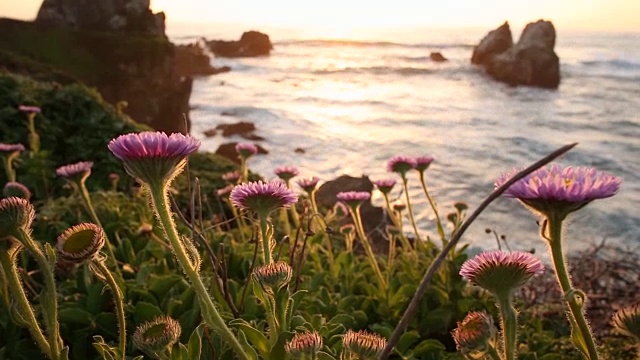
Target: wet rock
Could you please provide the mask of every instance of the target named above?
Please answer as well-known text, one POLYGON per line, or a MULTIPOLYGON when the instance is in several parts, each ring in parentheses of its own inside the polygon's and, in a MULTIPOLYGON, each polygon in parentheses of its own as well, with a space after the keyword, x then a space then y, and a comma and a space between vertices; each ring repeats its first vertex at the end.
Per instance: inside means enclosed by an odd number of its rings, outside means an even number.
MULTIPOLYGON (((513 85, 524 85, 548 88, 557 88, 560 82, 560 70, 559 59, 554 50, 556 34, 553 24, 548 21, 540 20, 526 26, 517 44, 500 53, 486 52, 480 57, 480 52, 474 51, 472 62, 479 57, 483 60, 479 64, 484 67, 487 73, 495 79, 513 85)), ((479 49, 486 38, 479 44, 479 49)))
POLYGON ((440 52, 431 52, 430 55, 430 60, 436 62, 445 62, 449 60, 443 56, 440 52))
MULTIPOLYGON (((328 181, 321 185, 316 194, 316 199, 318 206, 330 208, 334 206, 337 201, 336 195, 340 192, 353 191, 362 191, 371 192, 373 189, 373 184, 367 176, 358 177, 354 177, 347 175, 343 175, 333 180, 328 181)), ((372 247, 376 253, 383 253, 388 251, 388 242, 385 233, 385 228, 387 224, 384 210, 380 207, 373 206, 370 200, 362 204, 360 210, 364 229, 368 236, 372 247)), ((345 222, 351 222, 349 217, 345 222)))
POLYGON ((474 64, 482 65, 491 57, 502 53, 513 46, 513 41, 511 31, 508 22, 506 22, 496 29, 488 33, 473 50, 471 61, 474 64))
POLYGON ((213 137, 217 134, 217 130, 215 129, 209 129, 203 132, 203 134, 207 137, 213 137))
POLYGON ((175 48, 175 73, 180 76, 189 76, 212 75, 230 71, 232 70, 229 66, 217 67, 211 66, 211 60, 208 54, 206 53, 202 43, 193 43, 195 44, 181 45, 177 45, 175 48))
POLYGON ((248 140, 255 141, 260 141, 265 140, 264 137, 253 134, 241 134, 241 137, 248 140))
MULTIPOLYGON (((240 163, 238 158, 238 154, 235 149, 237 142, 232 142, 226 143, 220 145, 215 152, 215 153, 228 159, 238 164, 240 163)), ((268 151, 260 145, 255 144, 258 149, 258 153, 255 155, 264 155, 268 154, 268 151)))
POLYGON ((306 153, 305 149, 298 147, 299 148, 295 148, 294 151, 295 153, 302 154, 306 153))
POLYGON ((216 130, 221 130, 223 136, 227 137, 235 135, 246 135, 253 132, 257 129, 254 124, 249 122, 241 122, 243 121, 231 124, 220 124, 216 126, 216 130))
POLYGON ((249 31, 242 34, 240 41, 233 41, 215 40, 207 41, 206 43, 209 48, 216 56, 227 57, 252 57, 269 55, 271 50, 273 49, 273 46, 268 35, 257 31, 249 31))

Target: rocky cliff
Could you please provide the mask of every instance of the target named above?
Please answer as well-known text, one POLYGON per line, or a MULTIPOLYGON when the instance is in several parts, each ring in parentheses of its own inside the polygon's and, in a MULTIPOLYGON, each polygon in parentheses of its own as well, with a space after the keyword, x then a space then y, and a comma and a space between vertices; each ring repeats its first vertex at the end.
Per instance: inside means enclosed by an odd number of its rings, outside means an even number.
POLYGON ((41 80, 60 81, 67 83, 77 81, 96 88, 109 103, 125 105, 123 111, 139 122, 145 123, 158 130, 169 132, 187 132, 190 126, 188 116, 192 79, 177 72, 176 63, 176 48, 164 35, 164 15, 151 13, 148 0, 44 0, 36 21, 26 22, 0 18, 0 68, 12 72, 35 77, 41 80), (186 126, 183 118, 187 116, 186 126))

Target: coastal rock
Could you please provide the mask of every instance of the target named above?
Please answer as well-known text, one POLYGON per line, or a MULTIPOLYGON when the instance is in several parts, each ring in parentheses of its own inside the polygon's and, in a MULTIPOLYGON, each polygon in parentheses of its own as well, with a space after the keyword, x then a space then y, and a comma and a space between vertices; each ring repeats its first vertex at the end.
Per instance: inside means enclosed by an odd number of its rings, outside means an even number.
POLYGON ((211 65, 211 60, 209 56, 205 51, 203 43, 198 42, 198 43, 183 45, 177 45, 175 48, 175 73, 179 76, 188 76, 211 75, 231 71, 230 66, 225 66, 216 68, 211 65))
POLYGON ((495 79, 513 85, 524 85, 548 88, 557 88, 560 81, 560 70, 559 59, 554 50, 556 33, 553 24, 548 21, 540 20, 526 26, 517 44, 500 53, 484 53, 483 57, 474 53, 472 59, 480 57, 483 61, 479 64, 483 66, 487 73, 495 79))
POLYGON ((436 62, 445 62, 449 60, 443 56, 440 52, 431 52, 430 55, 430 60, 436 62))
POLYGON ((44 0, 36 17, 36 23, 59 27, 81 30, 114 31, 120 32, 137 33, 159 36, 165 36, 165 17, 163 13, 154 14, 149 8, 150 0, 104 0, 100 1, 78 0, 44 0))
POLYGON ((255 124, 248 122, 241 122, 243 121, 235 123, 229 124, 220 124, 216 126, 216 130, 221 130, 224 137, 227 137, 235 135, 248 135, 256 130, 255 124))
MULTIPOLYGON (((238 142, 231 142, 222 144, 216 149, 215 153, 228 159, 238 164, 240 163, 238 158, 238 154, 235 148, 238 142)), ((269 153, 267 150, 260 145, 254 143, 258 149, 257 155, 265 155, 269 153)))
MULTIPOLYGON (((373 189, 373 184, 367 176, 357 177, 347 175, 343 175, 335 179, 326 182, 319 187, 316 193, 316 198, 317 204, 321 207, 331 208, 336 204, 337 200, 336 193, 350 191, 358 191, 371 192, 373 189)), ((373 206, 370 200, 365 202, 361 206, 360 211, 365 232, 367 233, 373 249, 377 253, 383 253, 388 251, 388 242, 385 233, 385 226, 386 226, 384 210, 380 207, 373 206)), ((349 217, 345 222, 351 222, 349 217)))
POLYGON ((506 22, 496 29, 489 32, 473 50, 471 61, 474 64, 482 65, 491 57, 502 53, 513 46, 513 41, 511 31, 508 22, 506 22))
POLYGON ((0 55, 0 68, 7 68, 16 73, 27 76, 36 76, 41 80, 55 81, 61 78, 60 74, 66 74, 68 79, 96 88, 107 101, 114 105, 123 102, 129 103, 124 112, 135 120, 160 131, 171 132, 188 132, 190 128, 189 114, 189 99, 192 87, 192 79, 177 73, 175 69, 175 47, 164 34, 164 14, 153 15, 149 7, 149 1, 127 1, 107 0, 98 2, 75 0, 45 0, 36 22, 27 22, 9 19, 0 19, 0 55), (55 43, 55 47, 41 45, 55 43), (43 70, 51 69, 48 76, 43 70), (52 26, 56 27, 55 31, 51 31, 52 26))
POLYGON ((249 31, 242 34, 240 41, 233 41, 215 40, 207 41, 206 43, 209 48, 216 56, 227 57, 252 57, 269 55, 273 47, 268 35, 257 31, 249 31))

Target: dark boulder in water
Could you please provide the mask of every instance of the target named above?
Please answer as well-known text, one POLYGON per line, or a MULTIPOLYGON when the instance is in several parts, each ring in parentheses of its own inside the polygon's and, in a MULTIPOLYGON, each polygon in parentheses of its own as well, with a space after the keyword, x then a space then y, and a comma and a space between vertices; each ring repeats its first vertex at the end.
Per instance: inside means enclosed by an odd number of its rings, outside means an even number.
MULTIPOLYGON (((240 163, 236 149, 237 142, 231 142, 229 143, 225 143, 220 145, 215 152, 215 154, 219 155, 228 159, 238 164, 240 163)), ((257 144, 254 144, 258 150, 257 155, 264 155, 269 153, 268 150, 257 144)))
POLYGON ((214 67, 211 64, 211 60, 204 47, 205 45, 201 42, 184 45, 176 45, 175 50, 175 72, 180 76, 191 76, 212 75, 221 73, 231 71, 230 66, 214 67))
POLYGON ((443 56, 440 52, 431 52, 430 55, 430 60, 436 62, 445 62, 449 60, 443 56))
POLYGON ((216 130, 221 130, 223 136, 227 137, 235 135, 248 135, 256 130, 255 124, 248 122, 240 121, 240 122, 228 124, 220 124, 216 126, 216 130))
MULTIPOLYGON (((374 206, 369 199, 361 205, 360 209, 364 230, 368 235, 369 240, 375 253, 384 253, 388 251, 388 241, 385 235, 386 227, 389 222, 384 210, 380 207, 374 206)), ((337 200, 336 194, 340 192, 355 191, 371 192, 373 189, 373 185, 368 176, 355 177, 347 175, 343 175, 335 179, 328 181, 321 185, 317 191, 316 196, 316 200, 319 206, 330 208, 336 204, 337 200)), ((352 223, 349 216, 342 222, 347 223, 352 223)))
POLYGON ((495 79, 513 85, 524 85, 548 88, 557 88, 560 82, 560 72, 559 59, 554 50, 556 34, 553 24, 548 21, 540 20, 526 26, 517 44, 512 46, 501 52, 497 52, 504 44, 504 37, 508 28, 507 22, 496 30, 489 33, 474 50, 471 62, 483 66, 487 73, 495 79), (503 34, 498 37, 498 33, 503 34), (506 25, 507 30, 503 29, 506 25))
POLYGON ((239 41, 233 41, 215 40, 207 41, 206 43, 209 48, 216 56, 227 57, 252 57, 269 55, 271 50, 273 49, 273 46, 268 35, 257 31, 249 31, 244 33, 243 33, 239 41))

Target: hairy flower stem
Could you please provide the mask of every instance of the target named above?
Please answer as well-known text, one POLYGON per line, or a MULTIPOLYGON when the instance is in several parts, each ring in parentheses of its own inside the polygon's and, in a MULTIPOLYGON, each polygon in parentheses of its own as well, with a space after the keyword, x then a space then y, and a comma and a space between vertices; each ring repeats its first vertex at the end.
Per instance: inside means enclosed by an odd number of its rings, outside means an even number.
POLYGON ((25 324, 36 343, 48 358, 53 359, 50 346, 41 329, 37 321, 32 308, 27 298, 17 273, 16 265, 13 257, 17 256, 17 251, 10 255, 5 249, 0 252, 0 262, 2 269, 14 298, 17 303, 18 311, 25 321, 25 324))
POLYGON ((126 335, 126 322, 123 301, 123 296, 121 291, 114 278, 111 274, 109 270, 101 260, 92 260, 91 263, 92 267, 98 272, 98 277, 104 278, 105 281, 110 288, 113 295, 116 308, 116 313, 118 318, 119 338, 119 350, 122 356, 122 360, 126 359, 125 353, 127 340, 126 335))
POLYGON ((62 346, 62 340, 60 336, 60 332, 58 318, 58 310, 56 285, 54 275, 54 270, 46 257, 39 244, 34 241, 29 233, 23 229, 19 229, 16 236, 20 242, 35 259, 42 272, 44 279, 46 295, 42 297, 43 307, 45 310, 45 324, 48 334, 48 341, 51 348, 52 360, 59 360, 62 346))
POLYGON ((104 233, 105 239, 105 247, 107 251, 109 261, 115 272, 120 284, 125 284, 123 279, 113 250, 113 246, 110 241, 103 226, 102 225, 92 204, 91 198, 89 193, 85 185, 84 179, 77 184, 77 186, 84 204, 86 210, 89 214, 91 218, 94 223, 102 228, 104 233))
POLYGON ((31 152, 31 156, 39 151, 40 145, 40 138, 35 128, 35 119, 36 113, 28 113, 28 127, 29 133, 28 138, 31 152))
POLYGON ((410 201, 410 197, 408 185, 408 179, 403 174, 402 178, 405 195, 406 199, 406 203, 408 210, 410 220, 412 227, 413 227, 416 238, 416 249, 421 240, 415 221, 412 206, 410 201))
POLYGON ((598 360, 597 348, 594 339, 583 311, 583 306, 585 302, 584 297, 579 303, 577 297, 576 290, 572 286, 563 255, 562 244, 562 226, 563 218, 556 216, 549 216, 547 225, 548 227, 549 242, 554 266, 558 281, 570 310, 572 319, 571 324, 574 329, 578 334, 586 347, 587 354, 589 360, 598 360))
POLYGON ((208 326, 217 331, 220 336, 231 346, 238 357, 243 360, 248 360, 250 359, 237 339, 227 326, 217 310, 201 278, 191 262, 189 257, 179 237, 169 209, 166 193, 166 183, 149 185, 152 204, 159 221, 172 247, 174 253, 183 270, 193 285, 199 300, 204 319, 208 326))
POLYGON ((7 179, 7 182, 15 182, 16 180, 15 170, 14 170, 12 165, 13 159, 13 158, 17 156, 13 156, 9 155, 5 160, 5 171, 7 179))
POLYGON ((412 251, 413 248, 404 234, 402 230, 402 219, 398 217, 391 207, 389 199, 387 194, 383 194, 384 196, 387 212, 394 226, 398 229, 400 238, 403 248, 407 251, 412 251))
POLYGON ((516 355, 517 322, 517 314, 512 304, 512 295, 508 293, 506 294, 501 294, 497 295, 502 323, 502 328, 503 346, 504 356, 503 360, 515 360, 517 356, 516 355))
POLYGON ((269 228, 269 224, 267 220, 267 214, 259 214, 259 221, 261 236, 260 238, 262 246, 263 258, 263 264, 268 265, 272 263, 272 257, 270 243, 271 238, 269 228))
POLYGON ((370 264, 379 280, 382 289, 386 292, 387 288, 387 284, 385 278, 382 273, 379 267, 376 259, 365 233, 359 209, 359 207, 351 208, 352 218, 357 232, 359 236, 367 254, 370 264))
POLYGON ((441 239, 444 247, 446 244, 446 238, 441 221, 437 207, 435 203, 429 193, 427 188, 425 179, 424 172, 420 172, 420 175, 419 175, 422 188, 429 203, 434 213, 437 227, 437 231, 441 239))

